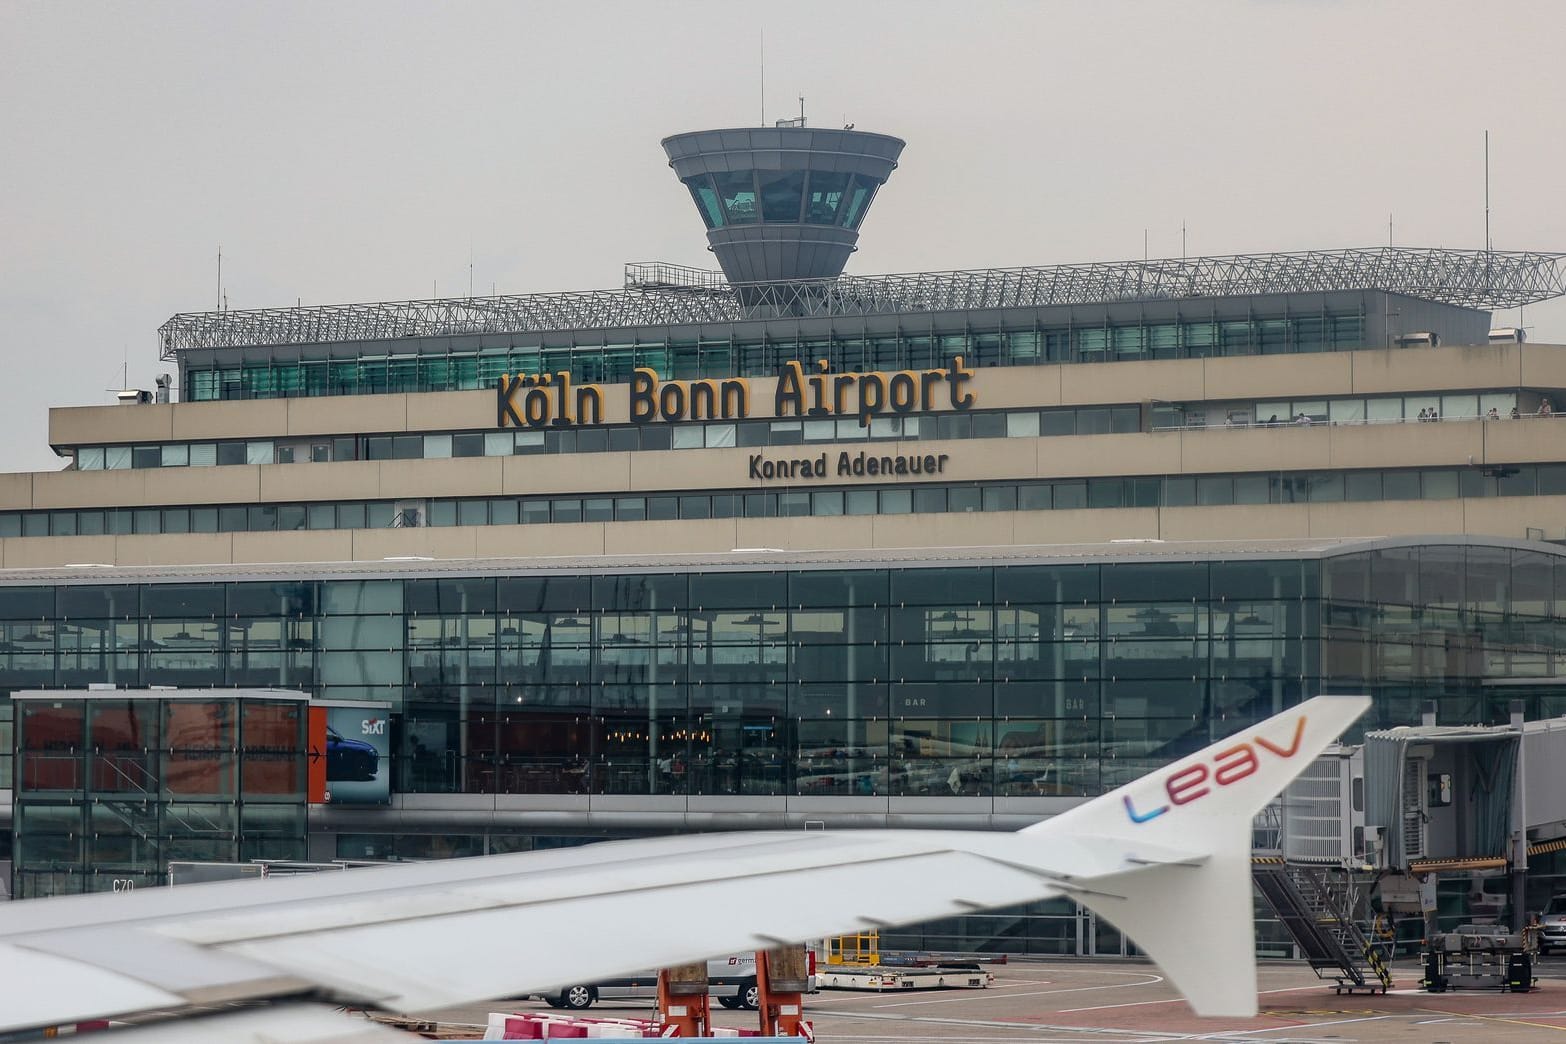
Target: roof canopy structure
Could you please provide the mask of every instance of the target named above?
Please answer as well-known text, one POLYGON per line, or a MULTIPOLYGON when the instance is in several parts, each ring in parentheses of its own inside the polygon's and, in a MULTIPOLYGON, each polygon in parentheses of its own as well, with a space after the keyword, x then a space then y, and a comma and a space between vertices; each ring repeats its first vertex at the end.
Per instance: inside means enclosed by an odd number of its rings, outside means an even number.
POLYGON ((628 266, 623 289, 186 313, 169 318, 157 331, 164 359, 186 350, 366 341, 401 338, 731 322, 775 316, 867 315, 1354 290, 1389 292, 1475 309, 1512 308, 1566 295, 1566 253, 1386 247, 869 276, 731 285, 717 273, 657 264, 628 266))

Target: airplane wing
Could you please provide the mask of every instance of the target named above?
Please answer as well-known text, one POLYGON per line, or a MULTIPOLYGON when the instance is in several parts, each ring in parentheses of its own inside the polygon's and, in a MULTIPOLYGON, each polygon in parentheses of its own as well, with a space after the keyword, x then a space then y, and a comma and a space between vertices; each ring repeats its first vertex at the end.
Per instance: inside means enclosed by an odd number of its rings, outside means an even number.
POLYGON ((1110 918, 1155 958, 1202 1014, 1248 1014, 1256 1011, 1249 850, 1251 818, 1369 705, 1365 697, 1319 697, 1114 792, 1016 833, 891 830, 729 833, 605 843, 571 849, 363 869, 342 873, 12 902, 0 909, 0 1033, 100 1018, 280 999, 315 1000, 404 1012, 538 992, 732 952, 903 924, 1068 895, 1110 918))

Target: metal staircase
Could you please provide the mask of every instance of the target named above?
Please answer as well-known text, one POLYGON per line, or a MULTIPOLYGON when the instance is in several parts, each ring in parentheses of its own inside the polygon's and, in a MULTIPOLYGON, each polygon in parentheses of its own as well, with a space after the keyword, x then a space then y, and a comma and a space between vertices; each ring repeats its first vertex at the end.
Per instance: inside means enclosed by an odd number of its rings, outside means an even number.
POLYGON ((183 836, 204 837, 231 835, 232 829, 189 806, 176 806, 160 801, 156 776, 138 759, 99 757, 94 764, 95 768, 106 772, 115 785, 93 799, 94 805, 105 810, 129 830, 130 834, 149 846, 155 860, 160 862, 164 843, 170 839, 170 825, 175 825, 183 836))
POLYGON ((1334 980, 1337 993, 1363 991, 1385 993, 1392 983, 1385 940, 1370 937, 1355 917, 1357 887, 1349 873, 1332 873, 1323 867, 1290 864, 1277 857, 1261 857, 1253 860, 1253 877, 1259 891, 1298 946, 1319 978, 1334 980))

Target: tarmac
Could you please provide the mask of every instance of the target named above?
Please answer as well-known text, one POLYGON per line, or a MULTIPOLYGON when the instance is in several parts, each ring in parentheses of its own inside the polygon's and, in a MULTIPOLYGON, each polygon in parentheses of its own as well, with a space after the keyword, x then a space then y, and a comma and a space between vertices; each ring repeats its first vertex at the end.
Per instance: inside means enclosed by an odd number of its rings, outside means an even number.
MULTIPOLYGON (((1540 961, 1537 988, 1531 992, 1466 991, 1431 994, 1417 989, 1421 971, 1413 961, 1394 965, 1394 985, 1387 994, 1338 995, 1303 963, 1265 962, 1259 970, 1260 1015, 1249 1019, 1197 1018, 1150 962, 1079 960, 1018 961, 992 966, 997 981, 990 989, 885 993, 825 991, 806 997, 807 1016, 813 1021, 818 1041, 872 1044, 912 1041, 982 1044, 1023 1041, 1039 1044, 1086 1044, 1090 1042, 1247 1041, 1306 1044, 1397 1041, 1424 1044, 1566 1040, 1566 959, 1540 961)), ((539 1001, 508 1001, 438 1013, 442 1022, 483 1022, 487 1011, 549 1010, 539 1001)), ((645 1001, 594 1004, 581 1015, 647 1017, 653 1006, 645 1001)), ((756 1014, 713 1006, 718 1026, 756 1027, 756 1014)))

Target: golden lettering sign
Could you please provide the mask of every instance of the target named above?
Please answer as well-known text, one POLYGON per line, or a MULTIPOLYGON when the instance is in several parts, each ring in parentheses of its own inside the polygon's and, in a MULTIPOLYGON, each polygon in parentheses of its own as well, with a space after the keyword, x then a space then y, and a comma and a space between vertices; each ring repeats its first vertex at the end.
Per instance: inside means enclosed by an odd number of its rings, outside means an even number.
MULTIPOLYGON (((949 367, 888 372, 833 373, 827 360, 818 360, 810 372, 797 360, 786 363, 779 376, 773 400, 772 418, 831 419, 856 418, 862 427, 880 415, 901 415, 947 409, 963 412, 972 408, 976 397, 965 387, 975 374, 958 355, 949 367)), ((633 423, 742 420, 751 418, 752 398, 749 378, 661 380, 653 369, 638 367, 627 388, 627 414, 633 423)), ((550 374, 501 376, 496 383, 496 426, 520 428, 561 427, 603 424, 605 392, 598 384, 573 385, 568 370, 550 374)))

